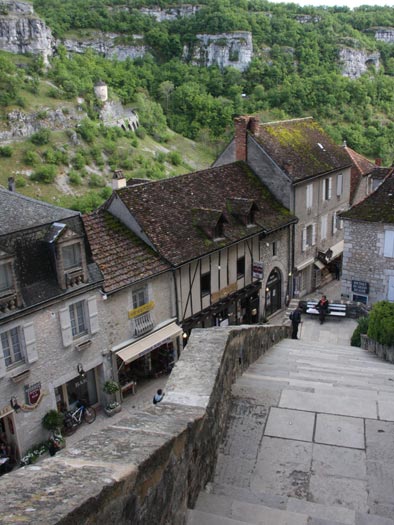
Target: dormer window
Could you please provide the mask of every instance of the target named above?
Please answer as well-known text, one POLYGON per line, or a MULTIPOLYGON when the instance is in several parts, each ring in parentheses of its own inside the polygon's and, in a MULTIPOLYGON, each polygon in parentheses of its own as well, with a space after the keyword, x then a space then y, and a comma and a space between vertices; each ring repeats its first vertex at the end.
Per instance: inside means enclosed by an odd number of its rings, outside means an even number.
POLYGON ((228 212, 239 222, 248 227, 256 224, 255 218, 257 210, 259 209, 256 203, 252 199, 240 198, 228 198, 226 206, 228 212))
POLYGON ((193 224, 202 232, 209 238, 215 241, 223 239, 224 235, 224 223, 228 222, 222 211, 218 210, 209 209, 203 208, 194 208, 192 210, 193 224))
POLYGON ((13 290, 14 288, 13 274, 12 269, 12 265, 9 261, 5 263, 0 263, 0 295, 3 295, 13 290))
POLYGON ((64 246, 62 248, 63 265, 65 270, 69 270, 77 268, 81 268, 82 262, 81 250, 81 246, 79 242, 78 243, 74 243, 70 245, 64 246))
POLYGON ((255 225, 255 209, 252 207, 250 210, 250 211, 247 216, 247 226, 250 226, 255 225))
POLYGON ((214 233, 213 235, 214 239, 219 239, 224 237, 224 225, 222 221, 218 221, 214 229, 214 233))

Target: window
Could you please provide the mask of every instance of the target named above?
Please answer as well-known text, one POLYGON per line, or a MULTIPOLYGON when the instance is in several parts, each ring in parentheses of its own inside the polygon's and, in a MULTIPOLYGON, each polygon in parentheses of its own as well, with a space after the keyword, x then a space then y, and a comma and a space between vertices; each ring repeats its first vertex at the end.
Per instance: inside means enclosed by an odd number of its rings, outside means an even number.
POLYGON ((316 224, 311 224, 306 226, 305 226, 302 231, 302 251, 304 251, 308 248, 316 244, 316 224))
POLYGON ((247 216, 247 225, 251 225, 250 226, 255 224, 255 211, 252 206, 250 211, 247 216))
POLYGON ((332 177, 328 177, 322 180, 322 201, 326 201, 331 199, 332 183, 332 177))
POLYGON ((81 251, 81 247, 79 243, 75 243, 62 248, 63 261, 64 269, 68 270, 81 267, 82 263, 81 251))
POLYGON ((387 257, 394 258, 394 231, 387 230, 386 232, 385 230, 384 241, 384 257, 387 257))
POLYGON ((245 273, 245 256, 243 256, 237 259, 237 279, 244 277, 245 273))
POLYGON ((307 246, 311 246, 312 245, 313 235, 313 227, 312 225, 308 225, 306 229, 306 242, 307 246))
POLYGON ((7 263, 3 264, 0 264, 0 294, 13 288, 12 266, 11 263, 7 263))
POLYGON ((19 363, 24 362, 24 358, 20 332, 18 327, 12 329, 1 334, 1 344, 5 362, 6 367, 9 367, 15 364, 19 363))
POLYGON ((134 309, 139 307, 142 306, 148 302, 147 292, 147 288, 141 288, 133 292, 132 296, 133 300, 133 307, 134 309))
POLYGON ((337 191, 336 193, 339 198, 342 195, 343 191, 343 174, 338 174, 337 177, 337 191))
POLYGON ((329 216, 325 215, 321 217, 321 240, 325 240, 327 237, 327 229, 328 217, 329 216))
POLYGON ((306 207, 307 209, 311 209, 312 208, 313 200, 313 184, 308 184, 306 188, 306 207))
POLYGON ((204 296, 209 295, 211 290, 211 286, 210 281, 211 281, 210 276, 210 272, 208 272, 206 273, 201 275, 201 295, 204 296))
POLYGON ((223 238, 224 236, 224 226, 222 221, 220 219, 216 225, 214 229, 214 233, 213 238, 216 239, 223 238))
POLYGON ((277 254, 277 243, 278 242, 274 241, 272 243, 272 255, 274 258, 277 254))
POLYGON ((80 337, 78 336, 84 335, 88 332, 87 323, 86 324, 85 306, 84 301, 80 301, 69 306, 70 319, 71 323, 71 329, 73 338, 80 337))

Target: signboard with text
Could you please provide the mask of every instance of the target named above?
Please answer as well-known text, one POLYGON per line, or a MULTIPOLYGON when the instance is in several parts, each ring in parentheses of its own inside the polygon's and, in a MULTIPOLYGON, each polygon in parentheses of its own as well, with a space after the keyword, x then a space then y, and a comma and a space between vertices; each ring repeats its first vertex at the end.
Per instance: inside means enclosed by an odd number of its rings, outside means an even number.
POLYGON ((263 262, 259 261, 254 261, 252 270, 253 272, 253 278, 256 279, 263 279, 264 275, 263 262))
POLYGON ((369 293, 369 283, 367 282, 356 280, 352 280, 352 292, 359 294, 368 295, 369 293))

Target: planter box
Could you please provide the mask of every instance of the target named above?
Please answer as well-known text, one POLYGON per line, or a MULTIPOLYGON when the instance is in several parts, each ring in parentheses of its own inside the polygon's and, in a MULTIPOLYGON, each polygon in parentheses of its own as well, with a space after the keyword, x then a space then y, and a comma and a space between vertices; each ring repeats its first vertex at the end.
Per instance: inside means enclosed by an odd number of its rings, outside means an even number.
POLYGON ((121 405, 118 405, 118 406, 112 409, 106 407, 105 406, 104 411, 108 417, 111 417, 117 413, 119 413, 120 412, 122 408, 121 405))
POLYGON ((371 339, 367 336, 361 333, 361 346, 362 348, 374 353, 379 357, 391 363, 394 363, 394 346, 387 346, 379 343, 371 339))

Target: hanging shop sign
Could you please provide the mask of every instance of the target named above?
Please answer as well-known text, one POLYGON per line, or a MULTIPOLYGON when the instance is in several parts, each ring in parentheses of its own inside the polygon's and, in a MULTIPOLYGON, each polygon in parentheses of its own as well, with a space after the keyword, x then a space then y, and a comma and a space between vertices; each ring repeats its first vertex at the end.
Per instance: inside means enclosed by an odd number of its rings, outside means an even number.
POLYGON ((24 390, 25 390, 25 394, 26 404, 31 405, 36 405, 40 397, 41 391, 41 382, 38 382, 32 385, 25 385, 24 390))
POLYGON ((128 318, 131 319, 148 312, 152 310, 153 309, 155 305, 154 301, 150 301, 141 306, 128 311, 128 318))
POLYGON ((263 262, 259 261, 254 261, 253 264, 252 270, 254 279, 263 279, 264 275, 263 262))

